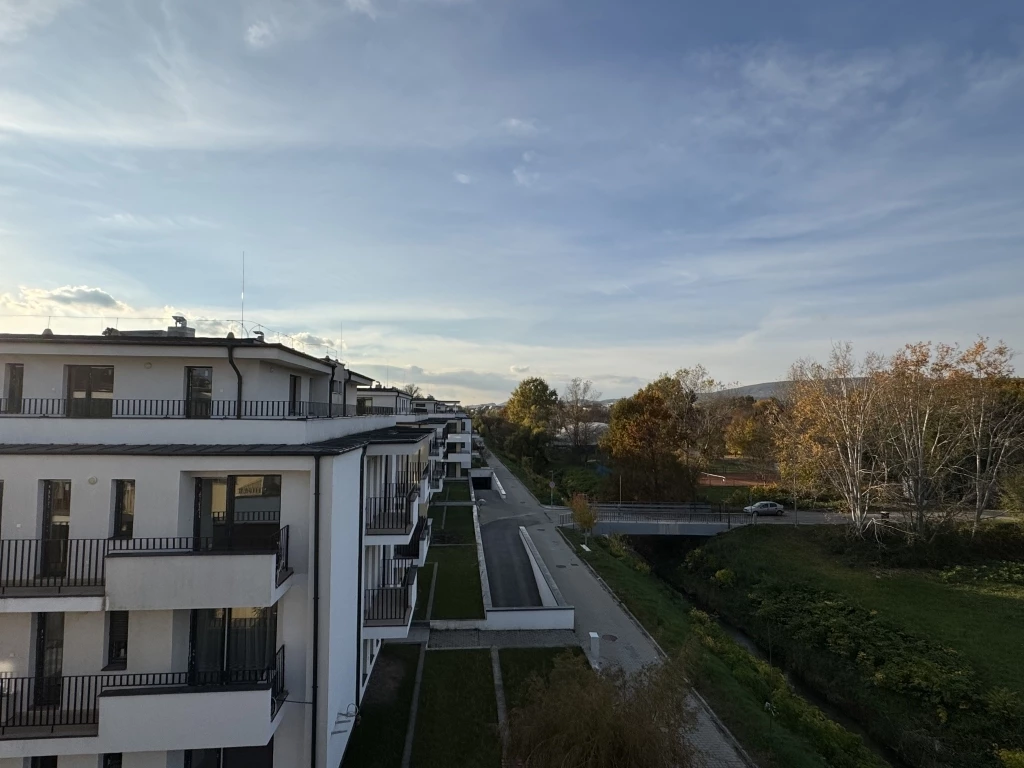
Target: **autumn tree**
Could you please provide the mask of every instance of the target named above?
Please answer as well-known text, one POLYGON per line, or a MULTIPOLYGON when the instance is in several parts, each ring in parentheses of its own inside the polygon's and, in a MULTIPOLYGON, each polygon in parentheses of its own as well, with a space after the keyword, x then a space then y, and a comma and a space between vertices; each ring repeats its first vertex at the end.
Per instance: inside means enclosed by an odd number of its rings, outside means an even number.
POLYGON ((775 414, 773 400, 760 400, 753 403, 745 413, 740 415, 733 413, 725 429, 726 448, 729 453, 749 458, 753 462, 756 471, 762 481, 766 479, 773 465, 775 456, 774 426, 775 414))
POLYGON ((968 478, 975 530, 983 513, 994 501, 999 487, 1014 469, 1014 464, 1024 452, 1024 383, 1015 377, 1011 363, 1012 351, 1003 343, 990 346, 987 339, 982 338, 959 355, 955 377, 966 429, 967 458, 964 464, 964 474, 968 478))
POLYGON ((651 501, 693 499, 701 473, 707 471, 711 462, 723 455, 725 449, 724 428, 728 418, 727 399, 711 396, 722 388, 701 365, 693 369, 682 369, 671 375, 664 375, 629 398, 621 400, 612 408, 609 428, 601 442, 603 449, 610 455, 622 480, 624 494, 636 500, 651 501))
POLYGON ((564 431, 574 452, 579 456, 587 447, 596 443, 596 431, 594 427, 594 403, 601 398, 601 393, 595 389, 592 381, 574 377, 566 386, 558 405, 558 423, 564 431))
POLYGON ((587 768, 595 766, 630 768, 687 768, 701 764, 686 733, 693 728, 693 714, 687 702, 689 690, 682 663, 678 660, 647 666, 630 676, 616 665, 596 673, 577 657, 565 654, 556 658, 547 682, 535 674, 530 680, 521 704, 510 711, 506 728, 507 764, 530 768, 587 768))
POLYGON ((596 511, 585 494, 579 493, 574 493, 569 502, 569 507, 571 511, 573 521, 578 528, 584 532, 585 540, 596 525, 597 521, 597 516, 596 511))
POLYGON ((504 415, 507 420, 516 425, 533 428, 549 429, 556 411, 558 402, 558 394, 541 377, 530 377, 522 380, 512 392, 504 408, 504 415))
POLYGON ((788 469, 798 475, 817 477, 833 493, 844 502, 855 531, 861 533, 867 528, 870 503, 877 492, 878 461, 874 453, 880 425, 877 371, 882 367, 882 359, 872 353, 858 361, 849 342, 834 346, 826 363, 803 359, 793 365, 790 372, 791 385, 788 390, 787 434, 799 444, 792 447, 787 457, 793 462, 788 469))

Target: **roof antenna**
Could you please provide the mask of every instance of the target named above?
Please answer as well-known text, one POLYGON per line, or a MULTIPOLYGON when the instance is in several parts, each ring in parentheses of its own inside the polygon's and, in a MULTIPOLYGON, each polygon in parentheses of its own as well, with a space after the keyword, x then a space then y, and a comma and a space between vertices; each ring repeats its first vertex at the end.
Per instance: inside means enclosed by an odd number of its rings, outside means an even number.
POLYGON ((240 336, 246 337, 244 323, 244 299, 245 277, 245 253, 243 249, 242 256, 241 281, 241 319, 240 323, 241 329, 240 336))

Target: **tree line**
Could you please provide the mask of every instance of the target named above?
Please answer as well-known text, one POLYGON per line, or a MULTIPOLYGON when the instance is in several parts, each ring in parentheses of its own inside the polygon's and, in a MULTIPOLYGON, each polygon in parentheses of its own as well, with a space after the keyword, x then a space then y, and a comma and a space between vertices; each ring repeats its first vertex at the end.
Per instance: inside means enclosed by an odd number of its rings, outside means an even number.
POLYGON ((1012 367, 1012 352, 1006 345, 981 339, 969 346, 925 342, 909 344, 888 357, 873 352, 857 358, 850 343, 836 344, 824 361, 804 359, 793 363, 785 386, 770 399, 736 398, 701 365, 664 374, 607 410, 590 380, 572 379, 561 395, 539 376, 522 380, 504 407, 478 414, 478 429, 495 447, 540 473, 561 453, 587 466, 588 457, 605 470, 603 495, 633 501, 688 501, 700 498, 700 478, 727 454, 743 455, 763 479, 774 477, 792 494, 832 501, 848 514, 855 530, 863 533, 873 521, 868 511, 892 511, 891 525, 897 525, 910 537, 928 537, 945 524, 969 514, 977 524, 986 508, 1024 503, 1024 386, 1012 367))

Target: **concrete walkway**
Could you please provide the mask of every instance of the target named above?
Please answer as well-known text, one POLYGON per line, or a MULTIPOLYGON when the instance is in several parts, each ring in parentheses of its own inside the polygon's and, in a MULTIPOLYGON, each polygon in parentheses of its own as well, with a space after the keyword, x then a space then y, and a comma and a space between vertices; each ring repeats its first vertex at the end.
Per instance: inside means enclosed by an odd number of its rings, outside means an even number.
MULTIPOLYGON (((486 508, 489 512, 515 516, 521 524, 526 526, 566 601, 575 607, 577 639, 586 650, 589 646, 589 632, 594 631, 600 635, 600 664, 616 664, 629 672, 647 664, 659 663, 662 657, 658 648, 639 627, 566 544, 556 529, 558 512, 543 509, 518 479, 493 456, 487 458, 506 492, 506 498, 500 507, 489 498, 486 508)), ((751 765, 735 746, 735 740, 724 729, 702 701, 695 697, 691 702, 696 714, 696 725, 689 737, 710 768, 746 768, 751 765)))

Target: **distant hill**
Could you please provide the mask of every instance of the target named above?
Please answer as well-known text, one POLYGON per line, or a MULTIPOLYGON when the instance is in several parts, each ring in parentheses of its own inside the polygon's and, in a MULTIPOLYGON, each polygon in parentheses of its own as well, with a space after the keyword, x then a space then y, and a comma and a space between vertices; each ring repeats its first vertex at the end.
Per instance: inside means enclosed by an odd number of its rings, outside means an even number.
POLYGON ((751 397, 757 400, 780 396, 783 395, 789 384, 789 381, 775 381, 732 388, 724 390, 717 394, 732 397, 751 397))

